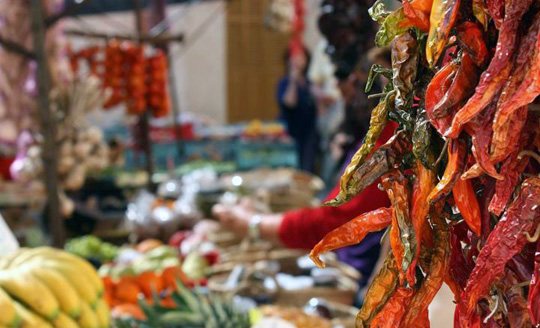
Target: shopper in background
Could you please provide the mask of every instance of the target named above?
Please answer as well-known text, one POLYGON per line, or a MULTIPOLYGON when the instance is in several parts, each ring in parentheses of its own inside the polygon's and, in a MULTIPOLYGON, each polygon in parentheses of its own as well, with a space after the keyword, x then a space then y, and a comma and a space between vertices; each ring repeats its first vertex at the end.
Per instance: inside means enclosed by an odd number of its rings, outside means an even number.
MULTIPOLYGON (((278 214, 262 214, 258 213, 246 203, 234 206, 215 205, 213 212, 224 225, 241 235, 247 235, 250 228, 256 229, 261 237, 291 248, 310 249, 329 232, 361 214, 383 207, 389 206, 389 201, 385 192, 378 189, 377 181, 347 203, 337 207, 324 207, 306 208, 278 214)), ((342 261, 351 265, 363 274, 359 284, 362 289, 367 283, 379 257, 381 232, 369 234, 359 245, 344 248, 337 251, 338 258, 342 261)), ((369 123, 363 121, 368 119, 373 108, 365 104, 355 102, 360 98, 353 95, 364 90, 366 71, 359 69, 352 57, 347 66, 342 62, 341 73, 348 76, 340 84, 344 98, 352 101, 350 111, 364 118, 359 120, 357 129, 363 124, 369 123), (348 75, 346 69, 350 70, 348 75)), ((376 147, 381 146, 393 135, 397 125, 389 123, 380 137, 376 147)), ((364 135, 353 141, 355 145, 351 147, 343 163, 348 164, 364 135)), ((336 185, 327 198, 329 200, 336 196, 340 185, 336 185)), ((366 124, 363 131, 365 135, 366 124)), ((359 299, 357 306, 361 303, 359 299)))
POLYGON ((335 133, 343 120, 344 110, 344 103, 338 85, 338 81, 334 75, 335 67, 328 56, 325 51, 328 46, 328 42, 323 38, 317 45, 314 50, 308 73, 309 79, 312 85, 312 90, 315 98, 318 111, 317 129, 320 139, 319 143, 320 153, 320 169, 319 174, 327 186, 332 186, 334 183, 336 161, 330 152, 330 144, 335 133))
POLYGON ((277 99, 280 109, 280 117, 285 122, 289 135, 295 140, 298 157, 299 168, 308 172, 314 172, 318 146, 317 121, 317 108, 315 100, 311 90, 311 85, 307 77, 307 75, 310 59, 309 51, 305 50, 292 55, 290 51, 286 51, 285 60, 287 71, 287 75, 280 80, 277 89, 277 99))

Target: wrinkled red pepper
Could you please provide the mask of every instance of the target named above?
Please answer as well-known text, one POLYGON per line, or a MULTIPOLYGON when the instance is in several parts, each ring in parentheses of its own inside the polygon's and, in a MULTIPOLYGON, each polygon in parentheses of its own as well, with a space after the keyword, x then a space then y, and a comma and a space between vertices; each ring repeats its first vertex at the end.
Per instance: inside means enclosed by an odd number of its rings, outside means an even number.
POLYGON ((430 67, 432 67, 436 64, 446 45, 452 28, 453 28, 458 15, 461 0, 434 0, 432 6, 430 17, 430 24, 428 37, 426 45, 426 58, 430 67))
MULTIPOLYGON (((505 88, 499 102, 493 125, 494 137, 494 143, 493 150, 495 153, 493 157, 497 160, 504 156, 496 156, 508 152, 508 147, 504 147, 506 131, 515 131, 510 125, 517 119, 519 124, 526 114, 516 114, 520 109, 529 104, 540 94, 540 13, 537 13, 531 26, 527 34, 523 39, 520 45, 520 51, 516 60, 516 64, 517 68, 512 78, 507 83, 508 88, 505 88), (518 118, 511 118, 514 114, 518 118)), ((510 137, 515 139, 515 134, 511 134, 510 137)))
POLYGON ((507 79, 512 68, 511 58, 516 48, 516 36, 519 24, 523 15, 530 7, 532 0, 507 0, 505 6, 505 17, 500 30, 495 53, 488 67, 481 75, 479 84, 476 88, 475 93, 469 100, 456 114, 453 119, 451 128, 444 135, 453 138, 457 138, 464 124, 468 122, 481 112, 492 100, 495 94, 500 90, 507 79))
POLYGON ((501 167, 501 171, 505 179, 496 181, 495 193, 489 205, 489 211, 498 216, 503 212, 510 199, 519 180, 521 175, 527 166, 529 161, 528 157, 524 157, 518 160, 518 153, 516 152, 511 157, 507 158, 501 167))
POLYGON ((497 29, 501 29, 500 28, 503 22, 505 5, 505 0, 486 0, 487 9, 489 14, 493 20, 497 29))
POLYGON ((398 285, 398 278, 399 274, 396 262, 392 254, 389 253, 381 269, 377 274, 367 291, 364 302, 356 318, 356 327, 361 328, 365 328, 370 327, 371 322, 375 316, 379 313, 396 289, 398 285))
POLYGON ((473 145, 472 152, 477 163, 483 172, 498 180, 502 180, 502 175, 498 173, 496 168, 490 160, 489 147, 490 142, 493 132, 490 126, 494 116, 495 108, 495 103, 491 103, 482 113, 466 124, 465 128, 467 133, 471 136, 473 145))
MULTIPOLYGON (((427 86, 425 94, 425 103, 426 115, 435 129, 442 135, 450 127, 452 119, 451 115, 443 118, 436 118, 433 112, 436 105, 444 96, 452 84, 453 78, 457 72, 458 66, 455 61, 450 61, 438 71, 427 86)), ((454 109, 447 111, 451 113, 457 109, 456 108, 452 108, 454 109)))
MULTIPOLYGON (((491 154, 490 159, 493 164, 501 162, 505 159, 517 149, 520 147, 519 142, 519 138, 527 121, 528 111, 528 106, 524 106, 513 112, 508 118, 507 121, 495 130, 493 130, 493 133, 491 145, 491 154)), ((501 170, 501 175, 505 172, 501 170)))
POLYGON ((411 217, 415 235, 416 237, 416 251, 413 262, 408 271, 408 280, 413 282, 416 271, 416 262, 419 257, 422 244, 422 238, 428 222, 428 216, 430 209, 430 205, 428 201, 428 196, 435 186, 436 180, 436 175, 434 171, 426 168, 420 161, 417 161, 415 171, 416 178, 413 187, 411 213, 411 217))
POLYGON ((462 302, 458 305, 462 313, 466 314, 465 318, 473 314, 480 298, 487 294, 493 282, 503 274, 507 262, 515 255, 520 252, 527 243, 527 238, 525 233, 533 233, 540 222, 540 177, 533 177, 524 181, 521 187, 521 191, 519 195, 506 212, 502 219, 498 222, 491 234, 489 236, 485 245, 481 250, 476 261, 476 264, 470 276, 462 296, 462 302))
POLYGON ((415 327, 415 324, 420 314, 428 310, 429 305, 441 287, 448 269, 450 258, 450 247, 448 226, 444 217, 441 213, 435 213, 432 218, 434 226, 433 230, 435 245, 429 252, 431 253, 428 259, 422 262, 422 266, 426 274, 426 276, 419 288, 408 305, 407 313, 403 320, 402 327, 415 327))
POLYGON ((457 27, 457 38, 459 43, 464 50, 470 55, 473 62, 479 67, 483 67, 486 63, 489 53, 485 41, 484 33, 479 25, 475 23, 471 22, 465 22, 457 27))
POLYGON ((532 327, 531 323, 531 319, 527 310, 527 301, 523 294, 521 287, 515 286, 522 282, 518 280, 516 275, 512 271, 506 270, 505 276, 503 279, 503 285, 508 287, 505 292, 506 305, 508 312, 508 323, 511 328, 519 328, 532 327))
POLYGON ((460 139, 451 139, 447 148, 448 158, 448 162, 444 172, 443 176, 428 197, 428 203, 433 204, 450 194, 455 183, 460 177, 466 163, 466 153, 467 155, 466 143, 460 139))
POLYGON ((452 190, 454 201, 463 218, 471 230, 477 235, 481 235, 481 213, 479 205, 471 180, 457 179, 452 190))
MULTIPOLYGON (((467 262, 464 256, 460 238, 455 232, 455 227, 452 227, 450 237, 451 250, 450 255, 450 262, 449 269, 448 273, 452 281, 456 283, 458 288, 452 288, 455 294, 457 289, 461 291, 465 288, 468 277, 473 267, 467 264, 467 262)), ((461 292, 455 296, 458 302, 461 296, 461 292)))
POLYGON ((370 212, 362 214, 330 232, 311 250, 310 257, 317 266, 321 267, 325 266, 319 256, 320 254, 340 248, 360 243, 368 233, 381 230, 389 226, 392 221, 392 209, 386 208, 381 208, 370 212))
POLYGON ((474 92, 474 88, 478 82, 479 74, 478 70, 470 55, 464 52, 462 55, 452 82, 448 89, 433 108, 433 117, 438 118, 446 117, 450 114, 449 111, 470 97, 474 92))
POLYGON ((407 310, 409 304, 414 294, 414 290, 410 288, 399 287, 384 306, 382 310, 376 315, 371 323, 370 327, 375 328, 390 328, 399 327, 402 320, 407 310))
POLYGON ((413 0, 411 1, 405 0, 402 2, 404 15, 406 16, 411 25, 416 27, 425 32, 429 31, 430 18, 430 14, 432 6, 433 0, 413 0))
POLYGON ((537 241, 536 246, 536 252, 534 258, 535 265, 533 275, 529 286, 528 303, 528 308, 532 323, 535 326, 540 324, 540 241, 537 241))
MULTIPOLYGON (((396 170, 383 177, 381 183, 383 187, 387 192, 389 198, 393 209, 391 237, 391 246, 397 260, 402 256, 402 261, 397 265, 404 274, 413 263, 417 247, 415 234, 410 214, 410 198, 409 181, 400 171, 396 170), (394 238, 399 235, 399 241, 394 238)), ((409 280, 410 285, 414 285, 414 281, 409 280)))

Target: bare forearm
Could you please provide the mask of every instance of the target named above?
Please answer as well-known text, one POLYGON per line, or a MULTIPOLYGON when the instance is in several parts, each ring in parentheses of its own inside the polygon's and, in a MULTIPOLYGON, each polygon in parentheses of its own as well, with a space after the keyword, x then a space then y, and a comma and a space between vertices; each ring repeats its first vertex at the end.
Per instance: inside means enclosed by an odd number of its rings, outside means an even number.
POLYGON ((279 230, 281 223, 283 219, 283 214, 267 214, 269 215, 264 215, 263 219, 260 225, 260 233, 262 238, 277 244, 282 244, 279 235, 279 230))

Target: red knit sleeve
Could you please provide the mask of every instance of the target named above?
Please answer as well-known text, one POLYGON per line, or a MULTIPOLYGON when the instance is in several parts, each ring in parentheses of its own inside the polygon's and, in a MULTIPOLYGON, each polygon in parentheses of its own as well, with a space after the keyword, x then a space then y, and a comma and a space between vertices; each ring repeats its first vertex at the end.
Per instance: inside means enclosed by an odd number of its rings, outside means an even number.
MULTIPOLYGON (((337 207, 324 207, 306 208, 288 212, 284 214, 284 217, 279 229, 279 235, 280 239, 284 245, 290 248, 295 248, 310 249, 324 237, 329 232, 357 216, 363 213, 368 212, 383 207, 389 206, 389 201, 385 192, 379 190, 377 186, 379 181, 377 181, 347 203, 337 207)), ((390 123, 383 132, 377 144, 377 147, 386 142, 394 133, 396 126, 390 123)), ((335 197, 339 191, 339 184, 332 191, 329 195, 328 199, 335 197)))

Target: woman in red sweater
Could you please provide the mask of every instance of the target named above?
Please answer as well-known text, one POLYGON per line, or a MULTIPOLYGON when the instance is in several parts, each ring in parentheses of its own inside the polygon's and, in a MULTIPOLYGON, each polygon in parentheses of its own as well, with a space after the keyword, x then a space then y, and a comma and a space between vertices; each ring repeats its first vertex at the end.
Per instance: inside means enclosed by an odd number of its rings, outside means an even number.
MULTIPOLYGON (((219 218, 223 225, 242 235, 248 235, 250 227, 256 229, 260 238, 272 241, 287 247, 307 250, 312 248, 329 232, 361 214, 383 207, 389 207, 389 202, 386 193, 378 189, 378 180, 347 203, 337 207, 330 207, 324 206, 300 209, 279 214, 258 214, 246 204, 230 207, 222 205, 216 205, 213 212, 219 218)), ((338 251, 338 258, 354 267, 362 273, 362 278, 359 283, 362 288, 367 282, 379 257, 381 233, 374 233, 369 235, 358 245, 348 247, 338 251)), ((380 137, 376 147, 380 147, 393 135, 397 126, 393 123, 389 123, 380 137)), ((327 200, 331 199, 337 195, 339 188, 339 184, 329 195, 327 200)))

